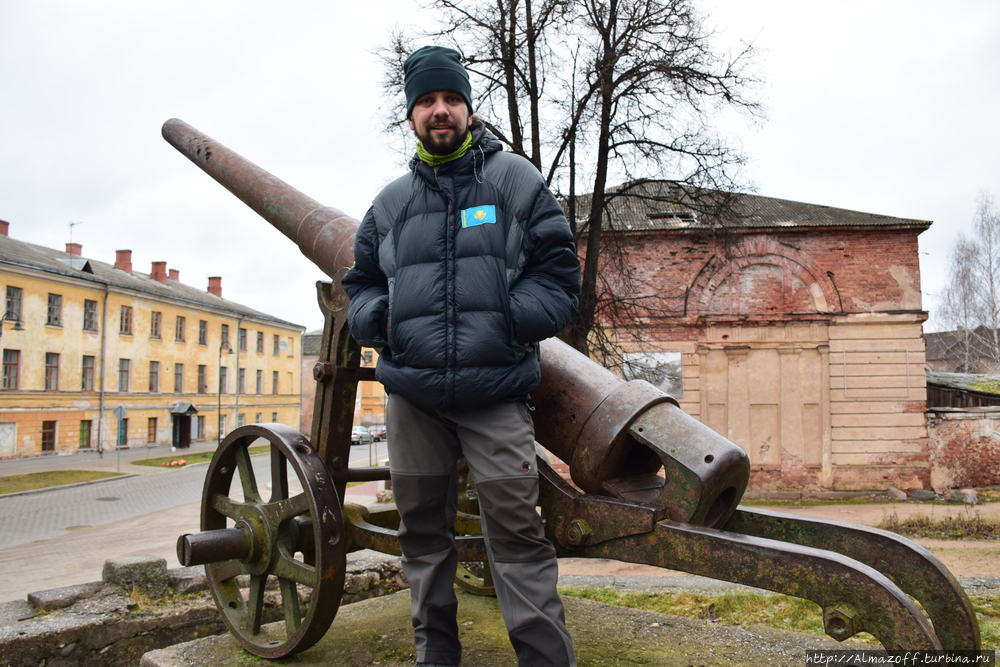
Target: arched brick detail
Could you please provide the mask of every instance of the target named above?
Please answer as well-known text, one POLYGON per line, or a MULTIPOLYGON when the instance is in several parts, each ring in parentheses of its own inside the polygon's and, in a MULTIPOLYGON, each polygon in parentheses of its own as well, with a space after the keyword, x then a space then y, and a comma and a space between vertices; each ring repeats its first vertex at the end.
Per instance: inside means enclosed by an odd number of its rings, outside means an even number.
POLYGON ((688 289, 687 315, 716 314, 774 314, 788 310, 786 304, 793 303, 802 305, 792 311, 826 313, 843 311, 840 295, 832 279, 818 268, 805 253, 765 236, 746 239, 734 248, 733 257, 728 260, 718 255, 713 256, 703 267, 688 289), (729 299, 741 296, 740 308, 712 306, 720 299, 729 299), (761 302, 769 302, 769 307, 760 307, 761 302))

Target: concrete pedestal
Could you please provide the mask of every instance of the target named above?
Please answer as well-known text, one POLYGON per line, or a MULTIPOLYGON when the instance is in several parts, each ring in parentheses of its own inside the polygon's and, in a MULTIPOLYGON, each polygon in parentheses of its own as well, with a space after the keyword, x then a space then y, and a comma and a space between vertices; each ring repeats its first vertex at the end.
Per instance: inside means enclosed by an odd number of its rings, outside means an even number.
MULTIPOLYGON (((832 640, 756 627, 746 629, 564 597, 568 625, 575 642, 579 665, 628 665, 645 664, 668 665, 803 665, 806 648, 847 648, 832 640)), ((281 664, 351 667, 369 665, 392 667, 413 665, 415 656, 409 614, 409 591, 342 606, 330 630, 317 645, 281 664)), ((496 600, 459 592, 459 623, 464 650, 463 664, 478 667, 517 665, 506 635, 496 600)), ((141 663, 143 667, 188 667, 192 665, 243 666, 255 661, 228 634, 196 640, 145 654, 141 663)))

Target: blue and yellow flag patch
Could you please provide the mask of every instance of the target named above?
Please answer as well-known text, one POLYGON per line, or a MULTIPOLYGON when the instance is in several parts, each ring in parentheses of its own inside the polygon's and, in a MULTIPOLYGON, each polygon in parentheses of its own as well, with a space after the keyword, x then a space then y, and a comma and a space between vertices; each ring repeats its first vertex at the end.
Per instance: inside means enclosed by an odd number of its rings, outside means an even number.
POLYGON ((484 224, 496 224, 496 210, 494 205, 483 205, 465 209, 460 211, 461 223, 462 227, 466 228, 484 224))

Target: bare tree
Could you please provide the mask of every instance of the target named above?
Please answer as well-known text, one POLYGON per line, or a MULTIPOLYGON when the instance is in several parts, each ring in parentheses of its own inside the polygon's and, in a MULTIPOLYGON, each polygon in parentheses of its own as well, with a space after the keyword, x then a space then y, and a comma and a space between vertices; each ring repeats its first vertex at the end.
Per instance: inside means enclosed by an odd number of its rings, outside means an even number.
MULTIPOLYGON (((649 307, 657 290, 635 291, 638 281, 625 257, 607 254, 623 244, 607 244, 608 211, 614 199, 627 197, 663 199, 666 191, 693 202, 692 192, 736 189, 735 172, 745 158, 718 137, 709 122, 722 107, 734 107, 755 113, 758 105, 746 93, 755 81, 744 72, 753 51, 748 45, 733 55, 719 55, 691 0, 432 0, 429 8, 441 12, 440 30, 426 36, 454 46, 464 54, 472 75, 480 112, 490 128, 511 150, 531 160, 564 202, 584 260, 579 314, 562 335, 573 346, 614 366, 615 342, 600 325, 633 321, 636 307, 649 307), (663 178, 677 185, 654 196, 644 186, 663 178), (587 189, 586 206, 578 206, 578 190, 587 189), (621 274, 615 277, 601 276, 608 269, 621 274)), ((390 73, 386 89, 398 95, 399 62, 414 42, 396 34, 391 47, 382 52, 390 73)))
POLYGON ((988 193, 982 193, 979 198, 972 238, 960 234, 952 251, 948 282, 943 294, 940 310, 941 319, 956 331, 962 359, 959 371, 995 372, 1000 370, 1000 215, 992 198, 988 193))

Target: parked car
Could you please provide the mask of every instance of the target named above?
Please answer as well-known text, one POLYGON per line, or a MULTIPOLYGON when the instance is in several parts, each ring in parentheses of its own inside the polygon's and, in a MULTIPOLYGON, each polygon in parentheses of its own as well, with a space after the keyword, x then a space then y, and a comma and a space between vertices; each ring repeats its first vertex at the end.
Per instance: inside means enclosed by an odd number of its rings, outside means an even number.
POLYGON ((377 442, 384 441, 386 438, 386 429, 385 425, 375 425, 368 428, 372 436, 374 441, 377 442))
POLYGON ((369 429, 363 426, 355 426, 352 428, 351 441, 351 445, 370 445, 373 441, 373 439, 369 429))

